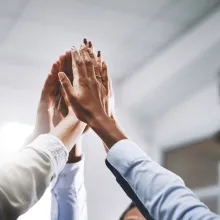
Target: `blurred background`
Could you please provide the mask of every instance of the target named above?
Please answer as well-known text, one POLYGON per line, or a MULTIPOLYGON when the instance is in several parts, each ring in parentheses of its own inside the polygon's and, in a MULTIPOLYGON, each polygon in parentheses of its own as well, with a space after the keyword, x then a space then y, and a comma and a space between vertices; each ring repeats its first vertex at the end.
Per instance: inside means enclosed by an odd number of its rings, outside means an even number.
MULTIPOLYGON (((220 130, 220 107, 218 87, 218 72, 220 68, 220 0, 89 0, 46 0, 9 0, 0 2, 0 64, 1 70, 0 77, 0 157, 1 163, 16 151, 33 128, 40 92, 46 76, 49 72, 53 62, 62 54, 73 45, 78 46, 84 37, 93 41, 96 50, 101 50, 108 64, 113 82, 116 101, 116 115, 131 139, 137 142, 153 159, 181 176, 189 187, 215 212, 220 214, 220 140, 212 136, 220 130)), ((91 133, 86 135, 83 143, 86 156, 86 185, 88 192, 88 203, 89 219, 96 220, 100 219, 109 220, 117 219, 129 202, 129 200, 117 184, 113 176, 105 166, 104 160, 106 155, 100 141, 95 134, 91 133)), ((49 219, 50 205, 50 191, 48 190, 40 202, 20 219, 44 220, 49 219)))

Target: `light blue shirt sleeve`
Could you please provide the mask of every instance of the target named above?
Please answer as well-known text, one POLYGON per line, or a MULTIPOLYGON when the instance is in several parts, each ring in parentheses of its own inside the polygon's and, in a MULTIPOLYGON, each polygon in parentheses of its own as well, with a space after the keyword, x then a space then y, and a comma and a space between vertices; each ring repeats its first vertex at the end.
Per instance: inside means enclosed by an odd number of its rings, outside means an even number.
POLYGON ((53 181, 51 186, 52 190, 51 189, 52 194, 51 203, 51 220, 87 220, 87 196, 85 187, 84 182, 84 156, 83 154, 81 161, 77 162, 78 163, 67 164, 63 170, 58 177, 58 178, 53 181))
POLYGON ((117 180, 129 197, 134 201, 142 213, 146 217, 146 212, 149 212, 152 218, 158 220, 215 220, 220 219, 220 217, 210 211, 198 198, 190 189, 186 187, 183 181, 180 177, 164 168, 155 162, 147 155, 133 142, 129 140, 122 140, 117 143, 109 150, 106 163, 117 179, 117 180))

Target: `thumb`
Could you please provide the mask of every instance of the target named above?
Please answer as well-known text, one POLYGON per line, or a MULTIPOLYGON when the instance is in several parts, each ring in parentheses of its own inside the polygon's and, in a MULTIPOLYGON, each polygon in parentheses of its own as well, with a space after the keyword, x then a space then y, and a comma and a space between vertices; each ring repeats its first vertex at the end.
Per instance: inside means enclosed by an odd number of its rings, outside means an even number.
POLYGON ((61 88, 61 93, 63 97, 65 104, 64 106, 68 108, 66 109, 70 109, 71 107, 71 105, 68 98, 66 93, 63 88, 62 86, 61 88))
POLYGON ((64 72, 59 72, 58 75, 61 85, 68 99, 73 98, 74 96, 74 90, 72 86, 70 81, 64 72))

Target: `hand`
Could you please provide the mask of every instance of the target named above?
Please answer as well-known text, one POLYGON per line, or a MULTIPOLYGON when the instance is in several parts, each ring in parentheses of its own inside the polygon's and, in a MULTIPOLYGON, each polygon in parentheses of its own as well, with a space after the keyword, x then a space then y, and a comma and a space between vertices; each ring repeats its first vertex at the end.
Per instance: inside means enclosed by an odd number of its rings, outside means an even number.
POLYGON ((58 82, 58 72, 57 65, 55 62, 52 67, 51 72, 47 77, 42 90, 39 103, 38 105, 36 121, 34 131, 34 135, 32 135, 36 137, 40 134, 48 133, 53 126, 53 116, 54 110, 53 112, 56 96, 56 82, 58 82))
MULTIPOLYGON (((94 51, 93 45, 91 41, 87 41, 85 38, 83 43, 84 43, 89 54, 91 59, 94 66, 95 75, 99 76, 101 76, 97 78, 98 81, 103 84, 102 95, 102 99, 103 97, 102 103, 104 107, 106 113, 110 118, 114 119, 114 98, 113 93, 111 80, 108 74, 108 71, 107 66, 105 62, 102 62, 102 55, 101 51, 98 51, 97 56, 95 56, 94 51)), ((103 144, 104 144, 105 151, 108 152, 108 149, 104 142, 103 144)))
POLYGON ((100 82, 96 79, 97 75, 95 75, 94 66, 89 54, 85 48, 81 49, 80 50, 81 57, 78 52, 75 48, 72 48, 71 53, 72 57, 73 73, 73 87, 68 77, 64 73, 60 72, 59 74, 59 78, 66 97, 79 120, 80 120, 88 124, 95 118, 105 115, 105 106, 103 102, 103 95, 105 92, 105 88, 102 82, 100 82))
POLYGON ((31 142, 38 136, 41 134, 49 133, 51 129, 62 119, 60 113, 54 110, 54 106, 56 101, 57 86, 59 82, 58 75, 58 65, 56 62, 52 67, 51 72, 47 77, 44 84, 41 94, 40 99, 38 106, 36 120, 35 126, 32 135, 28 137, 24 144, 24 146, 25 146, 31 142))
POLYGON ((102 61, 102 55, 101 51, 98 51, 97 56, 95 55, 93 46, 92 42, 87 40, 88 39, 84 39, 84 43, 92 61, 94 67, 95 75, 98 76, 97 81, 103 85, 101 92, 102 92, 102 98, 103 98, 102 102, 104 106, 105 110, 106 113, 109 117, 114 118, 114 98, 111 80, 109 76, 107 67, 106 63, 102 61))
MULTIPOLYGON (((114 144, 119 141, 127 138, 121 131, 118 127, 115 121, 108 116, 105 111, 106 107, 104 100, 104 93, 105 95, 107 90, 103 83, 104 81, 99 82, 96 77, 100 78, 100 76, 95 74, 93 63, 90 56, 88 52, 85 48, 80 50, 81 57, 78 52, 75 48, 72 48, 71 53, 72 57, 73 75, 73 86, 65 73, 60 72, 58 75, 66 98, 74 111, 78 119, 86 123, 100 136, 103 141, 107 146, 109 148, 114 144)), ((107 71, 101 71, 100 74, 107 73, 107 71)), ((108 76, 103 78, 108 80, 108 76)), ((108 85, 108 83, 105 84, 108 85)))
MULTIPOLYGON (((66 54, 59 57, 59 72, 63 72, 67 75, 72 85, 73 80, 73 76, 72 65, 71 51, 67 51, 66 54)), ((61 87, 59 83, 58 90, 58 94, 59 92, 60 96, 58 96, 58 103, 57 101, 55 109, 60 112, 61 112, 64 118, 68 113, 68 111, 63 97, 61 93, 61 87)), ((85 133, 89 130, 89 126, 86 126, 86 127, 83 133, 85 133)))

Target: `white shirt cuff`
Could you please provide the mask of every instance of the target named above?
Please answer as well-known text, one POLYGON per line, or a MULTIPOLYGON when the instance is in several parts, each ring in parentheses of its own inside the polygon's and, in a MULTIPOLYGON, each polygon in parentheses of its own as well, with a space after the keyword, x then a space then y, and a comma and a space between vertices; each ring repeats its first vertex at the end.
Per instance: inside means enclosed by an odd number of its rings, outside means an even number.
POLYGON ((39 151, 39 150, 45 153, 51 160, 53 171, 53 172, 57 177, 59 174, 63 169, 67 161, 69 153, 68 152, 64 144, 56 137, 50 134, 42 134, 44 135, 39 135, 33 142, 26 146, 26 148, 28 147, 33 149, 37 151, 39 151))
POLYGON ((107 161, 115 168, 116 168, 121 175, 125 175, 127 171, 128 168, 134 163, 141 158, 143 158, 151 160, 149 156, 136 144, 133 141, 126 139, 124 140, 122 140, 113 145, 108 152, 107 157, 107 161))
POLYGON ((81 186, 83 182, 84 184, 84 166, 85 156, 83 153, 81 159, 79 162, 73 163, 67 163, 64 168, 56 179, 55 179, 51 186, 52 190, 54 188, 59 189, 57 188, 64 189, 68 189, 73 188, 77 191, 81 186))

